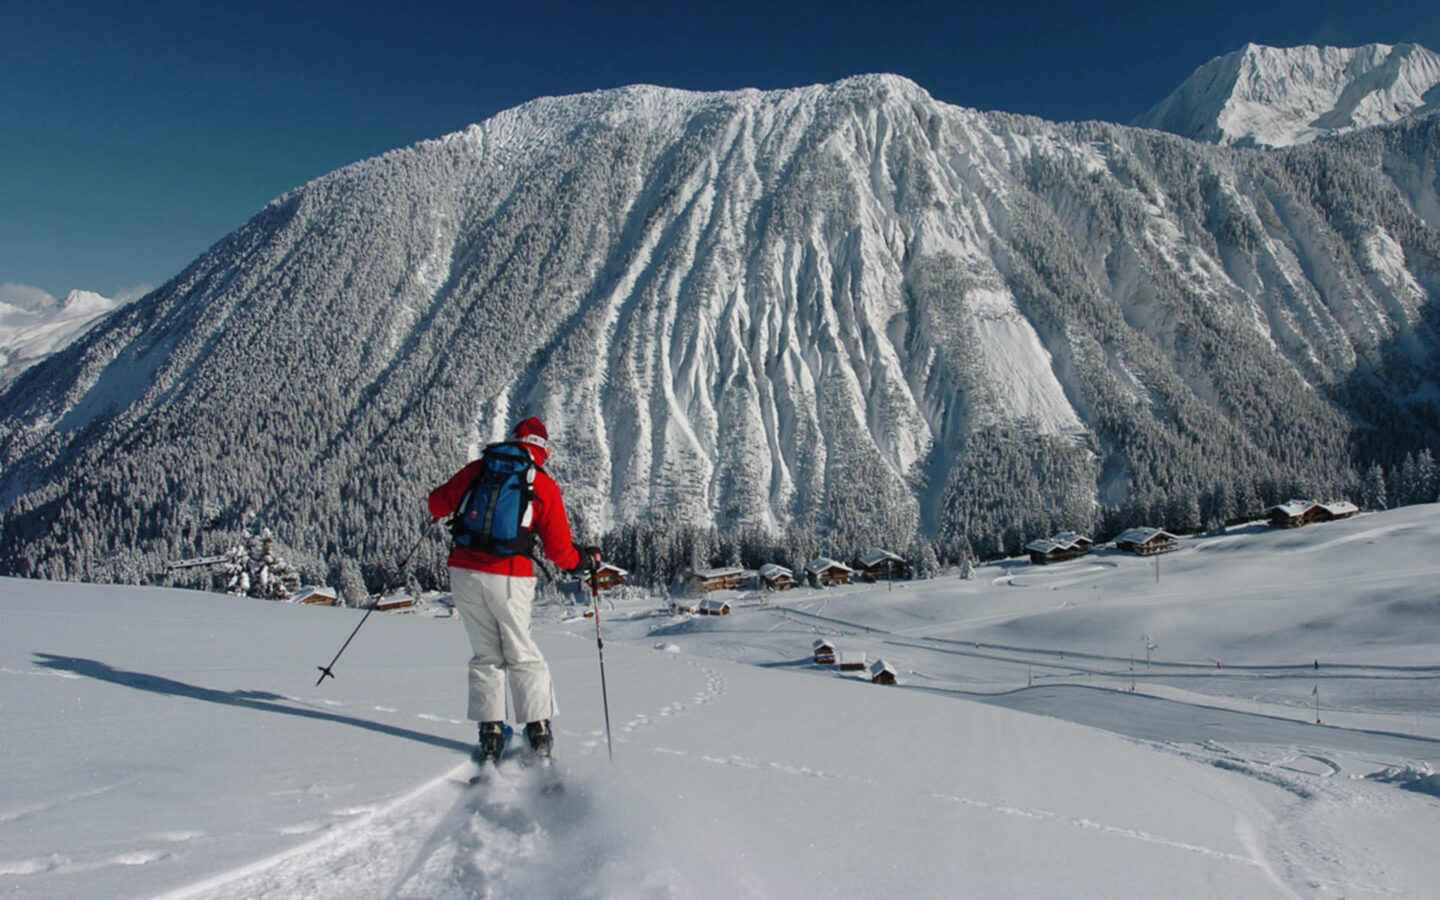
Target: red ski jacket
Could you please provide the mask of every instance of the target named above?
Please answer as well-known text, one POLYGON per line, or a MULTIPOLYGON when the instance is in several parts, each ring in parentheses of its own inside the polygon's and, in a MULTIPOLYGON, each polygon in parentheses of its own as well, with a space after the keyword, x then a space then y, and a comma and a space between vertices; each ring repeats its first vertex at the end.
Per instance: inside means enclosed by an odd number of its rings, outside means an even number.
MULTIPOLYGON (((574 545, 560 490, 556 483, 539 465, 543 460, 535 449, 528 447, 537 465, 534 482, 534 511, 532 529, 542 543, 545 556, 562 570, 571 570, 579 564, 580 556, 574 545)), ((446 562, 451 567, 522 577, 535 577, 534 567, 530 559, 521 555, 497 556, 462 547, 454 547, 446 562)), ((429 513, 436 518, 447 518, 453 515, 478 472, 482 461, 477 459, 468 464, 446 482, 432 491, 428 497, 429 513)))

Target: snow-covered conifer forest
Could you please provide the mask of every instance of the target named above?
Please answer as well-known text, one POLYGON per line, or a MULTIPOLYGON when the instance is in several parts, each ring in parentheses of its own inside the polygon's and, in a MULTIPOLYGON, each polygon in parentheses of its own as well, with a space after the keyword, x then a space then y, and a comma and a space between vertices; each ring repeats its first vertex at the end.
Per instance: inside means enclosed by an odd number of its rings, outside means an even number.
MULTIPOLYGON (((524 414, 546 419, 575 530, 648 579, 718 562, 790 562, 883 545, 923 563, 1018 552, 1026 541, 1063 528, 1107 536, 1136 523, 1187 531, 1250 516, 1290 495, 1396 505, 1435 498, 1437 292, 1440 288, 1440 118, 1417 115, 1288 148, 1246 150, 1106 122, 1061 123, 945 105, 902 77, 864 76, 810 88, 702 94, 644 86, 534 101, 454 134, 350 165, 278 198, 161 288, 111 314, 73 343, 21 373, 0 392, 0 574, 57 579, 162 582, 165 561, 226 552, 253 519, 308 581, 382 586, 427 524, 423 496, 524 414)), ((422 546, 414 573, 427 587, 443 580, 443 540, 422 546)), ((186 569, 170 583, 209 587, 218 575, 186 569)))

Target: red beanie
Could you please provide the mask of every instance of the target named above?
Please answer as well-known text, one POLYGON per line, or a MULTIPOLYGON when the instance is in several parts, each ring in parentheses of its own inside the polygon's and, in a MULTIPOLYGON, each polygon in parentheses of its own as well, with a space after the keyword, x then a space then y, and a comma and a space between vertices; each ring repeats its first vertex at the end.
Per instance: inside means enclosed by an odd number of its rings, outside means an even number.
POLYGON ((543 422, 534 416, 525 419, 515 426, 513 436, 525 443, 533 444, 544 450, 548 451, 548 432, 543 422))

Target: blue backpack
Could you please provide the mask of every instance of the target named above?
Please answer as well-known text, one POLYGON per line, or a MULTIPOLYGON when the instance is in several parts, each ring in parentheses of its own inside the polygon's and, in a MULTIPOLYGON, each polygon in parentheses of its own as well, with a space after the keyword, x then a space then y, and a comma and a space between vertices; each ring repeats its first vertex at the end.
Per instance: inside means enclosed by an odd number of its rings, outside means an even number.
POLYGON ((449 525, 455 545, 497 556, 533 555, 535 540, 532 526, 535 476, 537 469, 527 449, 519 443, 501 443, 488 446, 482 454, 480 471, 470 485, 449 525))

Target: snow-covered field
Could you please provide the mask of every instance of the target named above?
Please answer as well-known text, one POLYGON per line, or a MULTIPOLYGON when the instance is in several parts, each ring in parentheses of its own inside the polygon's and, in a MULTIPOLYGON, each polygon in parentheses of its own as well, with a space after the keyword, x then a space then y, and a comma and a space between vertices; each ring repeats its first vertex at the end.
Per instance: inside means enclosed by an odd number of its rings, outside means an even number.
POLYGON ((323 686, 313 684, 360 614, 169 590, 0 580, 0 894, 29 897, 1125 897, 1423 897, 1440 885, 1436 761, 1440 756, 1440 506, 1420 506, 1282 533, 1254 526, 1191 541, 1156 562, 1106 552, 1048 568, 1013 561, 927 582, 733 596, 734 614, 721 618, 672 617, 653 599, 626 600, 601 612, 615 761, 607 760, 594 623, 566 605, 537 608, 537 632, 555 671, 562 712, 555 725, 568 791, 543 797, 523 769, 490 787, 465 787, 471 724, 462 721, 467 644, 457 619, 374 615, 323 686), (902 684, 882 687, 807 662, 815 638, 893 664, 902 684))

